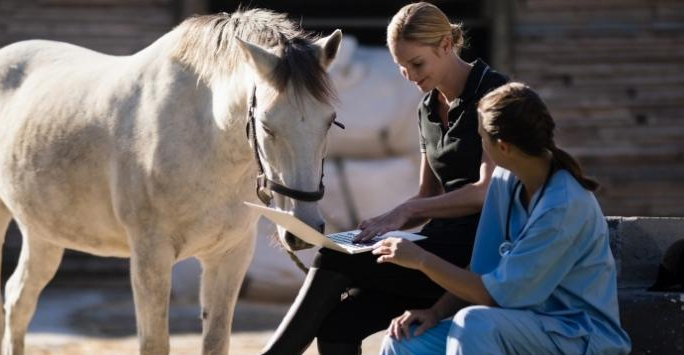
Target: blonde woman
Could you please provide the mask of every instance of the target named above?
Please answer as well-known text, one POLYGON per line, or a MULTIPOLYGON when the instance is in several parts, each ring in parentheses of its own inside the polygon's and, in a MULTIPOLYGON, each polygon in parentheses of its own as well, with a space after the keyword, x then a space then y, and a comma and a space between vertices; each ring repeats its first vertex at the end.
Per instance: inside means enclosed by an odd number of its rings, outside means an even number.
POLYGON ((479 103, 479 129, 484 150, 498 166, 493 174, 481 216, 470 270, 450 264, 438 256, 412 243, 396 239, 389 239, 379 243, 373 251, 381 263, 389 262, 422 272, 450 292, 451 301, 428 309, 408 311, 392 321, 382 349, 383 354, 626 354, 630 352, 630 340, 620 325, 618 308, 615 264, 610 250, 608 228, 601 210, 592 192, 599 186, 595 181, 585 176, 576 160, 556 146, 553 138, 555 124, 545 105, 534 91, 521 83, 510 83, 486 95, 479 103), (465 300, 473 305, 459 310, 461 303, 455 300, 465 300))
MULTIPOLYGON (((384 214, 364 221, 359 226, 363 231, 356 239, 361 243, 387 231, 414 227, 427 223, 419 233, 429 237, 417 244, 453 264, 463 267, 469 264, 479 215, 489 181, 493 165, 482 153, 482 147, 477 130, 476 102, 489 91, 505 83, 507 79, 479 59, 472 63, 466 62, 458 56, 464 44, 464 36, 460 25, 451 24, 445 14, 433 5, 423 2, 405 6, 394 15, 387 29, 387 44, 402 75, 426 94, 417 107, 422 159, 418 194, 384 214)), ((268 354, 298 354, 303 352, 316 336, 320 354, 358 354, 363 338, 387 327, 391 320, 406 309, 432 306, 445 292, 443 288, 420 272, 389 264, 379 264, 371 253, 348 255, 321 248, 295 301, 264 351, 268 354)))

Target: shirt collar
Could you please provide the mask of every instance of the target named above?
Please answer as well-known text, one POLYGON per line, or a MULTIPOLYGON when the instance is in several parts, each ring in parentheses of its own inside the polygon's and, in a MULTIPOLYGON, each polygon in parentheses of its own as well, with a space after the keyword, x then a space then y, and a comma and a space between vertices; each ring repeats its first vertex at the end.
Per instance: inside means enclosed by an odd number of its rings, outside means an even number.
MULTIPOLYGON (((484 72, 488 66, 484 61, 479 58, 471 63, 473 66, 467 78, 463 91, 457 100, 455 100, 453 106, 457 106, 462 101, 468 100, 475 96, 479 88, 482 78, 484 72)), ((422 103, 429 112, 434 106, 435 108, 438 93, 437 89, 435 88, 424 97, 422 103)))

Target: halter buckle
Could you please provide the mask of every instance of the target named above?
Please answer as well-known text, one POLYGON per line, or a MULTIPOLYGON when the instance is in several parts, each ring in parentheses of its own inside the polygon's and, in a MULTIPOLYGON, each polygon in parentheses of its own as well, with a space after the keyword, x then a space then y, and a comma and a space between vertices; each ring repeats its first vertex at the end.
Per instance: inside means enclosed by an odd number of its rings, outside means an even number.
POLYGON ((257 184, 256 189, 257 196, 262 203, 267 206, 270 205, 273 198, 273 194, 270 188, 268 188, 267 181, 265 174, 259 174, 256 179, 257 184))

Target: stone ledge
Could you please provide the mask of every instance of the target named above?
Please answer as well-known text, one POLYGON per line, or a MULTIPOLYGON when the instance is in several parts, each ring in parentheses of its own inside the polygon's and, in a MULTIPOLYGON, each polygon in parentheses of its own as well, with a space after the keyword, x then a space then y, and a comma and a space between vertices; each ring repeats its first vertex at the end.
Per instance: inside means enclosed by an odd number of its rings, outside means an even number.
POLYGON ((659 263, 667 248, 676 241, 684 238, 684 218, 628 217, 607 217, 610 233, 611 248, 615 258, 618 274, 619 304, 622 325, 632 339, 632 354, 684 354, 684 293, 676 292, 650 292, 645 289, 655 282, 659 263))
POLYGON ((609 227, 611 248, 615 258, 618 275, 618 287, 623 288, 648 287, 655 281, 659 263, 666 249, 676 241, 684 238, 684 218, 634 217, 606 217, 609 227))
POLYGON ((619 293, 620 314, 622 326, 628 333, 632 341, 632 354, 684 354, 684 315, 684 293, 654 292, 649 292, 642 288, 620 288, 619 293))

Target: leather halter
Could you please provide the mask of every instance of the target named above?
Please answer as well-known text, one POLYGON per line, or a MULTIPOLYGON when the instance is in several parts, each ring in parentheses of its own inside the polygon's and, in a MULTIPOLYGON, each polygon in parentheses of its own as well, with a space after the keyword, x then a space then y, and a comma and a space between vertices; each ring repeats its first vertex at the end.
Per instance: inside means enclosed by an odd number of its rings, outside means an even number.
MULTIPOLYGON (((296 200, 310 202, 319 201, 323 197, 325 190, 323 183, 323 171, 321 172, 321 178, 318 191, 305 191, 293 189, 274 181, 266 176, 259 154, 259 145, 256 137, 255 122, 256 96, 256 85, 252 92, 248 109, 247 136, 251 140, 255 159, 257 164, 256 191, 257 195, 261 202, 268 206, 271 202, 273 197, 273 192, 296 200)), ((323 162, 321 170, 323 170, 323 162)))

